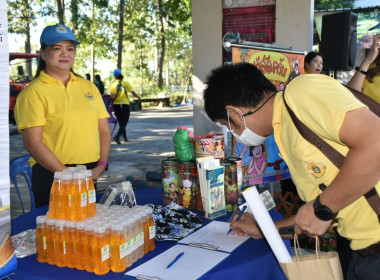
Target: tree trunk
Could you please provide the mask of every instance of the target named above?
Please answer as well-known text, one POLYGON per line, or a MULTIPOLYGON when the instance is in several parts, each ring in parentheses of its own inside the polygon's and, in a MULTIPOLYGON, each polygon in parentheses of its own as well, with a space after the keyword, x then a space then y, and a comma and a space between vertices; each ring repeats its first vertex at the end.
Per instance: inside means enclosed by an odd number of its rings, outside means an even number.
POLYGON ((164 17, 162 7, 162 0, 158 0, 159 19, 160 27, 160 41, 161 41, 159 58, 158 67, 158 86, 161 90, 163 87, 163 69, 165 53, 166 42, 164 24, 164 17))
MULTIPOLYGON (((30 30, 30 25, 28 21, 26 24, 26 30, 25 49, 25 53, 31 53, 30 30)), ((32 63, 33 59, 27 59, 26 62, 26 72, 30 80, 33 76, 32 69, 32 63)))
POLYGON ((122 59, 123 41, 123 34, 124 18, 125 4, 125 0, 120 0, 120 6, 119 25, 119 29, 118 48, 118 53, 117 68, 120 69, 121 69, 122 63, 122 59))
POLYGON ((65 8, 64 4, 64 0, 57 0, 57 6, 58 10, 57 15, 59 23, 60 24, 64 24, 64 10, 65 8))

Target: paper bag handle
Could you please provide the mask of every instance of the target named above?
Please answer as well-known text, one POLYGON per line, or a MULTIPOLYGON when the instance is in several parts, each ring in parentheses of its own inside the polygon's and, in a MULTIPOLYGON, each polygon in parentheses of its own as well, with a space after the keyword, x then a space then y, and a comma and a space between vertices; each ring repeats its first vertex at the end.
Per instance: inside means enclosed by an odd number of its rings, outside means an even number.
MULTIPOLYGON (((299 244, 298 235, 296 234, 294 234, 294 245, 296 258, 297 262, 300 257, 301 261, 303 257, 302 254, 301 249, 299 244)), ((316 244, 315 250, 316 258, 319 259, 320 253, 320 241, 318 236, 315 236, 315 246, 316 244)))

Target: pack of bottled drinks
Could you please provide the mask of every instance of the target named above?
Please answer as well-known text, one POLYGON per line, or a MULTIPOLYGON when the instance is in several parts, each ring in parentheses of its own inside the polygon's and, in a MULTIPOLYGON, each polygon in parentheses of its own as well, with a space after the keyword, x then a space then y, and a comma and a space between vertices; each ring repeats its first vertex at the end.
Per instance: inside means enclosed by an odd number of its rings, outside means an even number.
POLYGON ((91 171, 79 166, 78 167, 55 173, 49 203, 49 211, 46 216, 38 216, 36 220, 36 241, 37 261, 43 262, 60 267, 66 267, 93 272, 98 275, 103 275, 111 271, 118 273, 124 271, 136 261, 155 248, 155 226, 151 207, 137 205, 132 208, 114 205, 109 207, 105 205, 95 203, 95 191, 91 171))

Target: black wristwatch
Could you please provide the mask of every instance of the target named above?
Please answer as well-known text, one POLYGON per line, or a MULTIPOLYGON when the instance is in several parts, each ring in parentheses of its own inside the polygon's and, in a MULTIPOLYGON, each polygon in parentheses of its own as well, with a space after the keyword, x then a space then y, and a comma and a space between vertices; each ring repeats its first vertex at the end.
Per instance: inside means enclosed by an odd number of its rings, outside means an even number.
POLYGON ((320 195, 318 195, 315 200, 313 204, 314 210, 315 215, 321 220, 326 221, 328 221, 335 218, 338 214, 338 212, 334 213, 330 208, 325 205, 322 205, 320 202, 320 195))

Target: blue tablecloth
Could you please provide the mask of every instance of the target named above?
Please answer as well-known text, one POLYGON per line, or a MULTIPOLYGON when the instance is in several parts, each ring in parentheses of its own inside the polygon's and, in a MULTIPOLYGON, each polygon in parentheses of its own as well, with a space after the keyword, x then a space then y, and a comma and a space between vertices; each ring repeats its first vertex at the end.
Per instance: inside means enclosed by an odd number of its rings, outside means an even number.
MULTIPOLYGON (((265 240, 258 240, 250 239, 230 254, 232 255, 199 279, 205 280, 242 279, 272 279, 286 279, 275 257, 268 244, 265 240)), ((44 263, 37 262, 36 254, 22 259, 18 259, 18 268, 15 274, 10 277, 12 279, 26 279, 30 280, 57 279, 92 279, 123 279, 123 273, 116 273, 110 272, 106 275, 100 276, 76 269, 62 268, 44 263)), ((37 216, 46 214, 47 206, 38 208, 11 221, 12 231, 12 235, 16 234, 25 230, 35 228, 36 226, 35 220, 37 216)), ((158 204, 162 204, 162 189, 158 188, 150 189, 139 189, 135 191, 138 204, 143 205, 149 203, 158 204)), ((176 242, 166 241, 156 242, 156 249, 148 253, 144 257, 133 264, 128 270, 133 268, 141 264, 158 255, 176 244, 176 242)), ((281 215, 277 212, 271 209, 270 214, 274 220, 282 219, 281 215)), ((290 253, 290 242, 286 239, 285 243, 290 253)), ((217 220, 228 221, 229 215, 217 220)), ((202 219, 204 225, 211 221, 202 219)))

